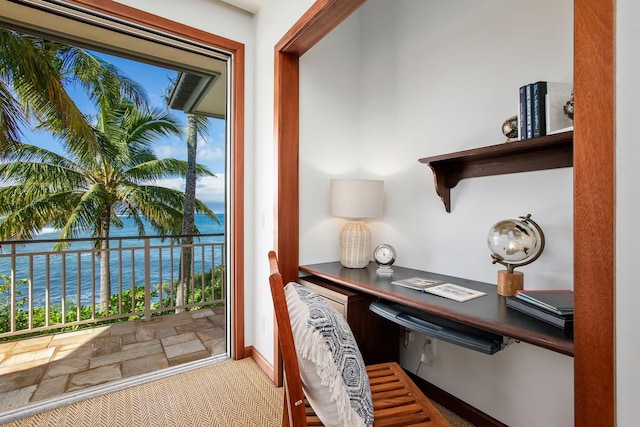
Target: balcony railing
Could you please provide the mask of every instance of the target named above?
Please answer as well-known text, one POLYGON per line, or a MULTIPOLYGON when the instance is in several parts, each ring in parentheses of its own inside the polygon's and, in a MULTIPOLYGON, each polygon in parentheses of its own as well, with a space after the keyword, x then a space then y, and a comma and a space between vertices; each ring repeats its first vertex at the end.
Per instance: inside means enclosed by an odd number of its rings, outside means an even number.
POLYGON ((156 237, 125 237, 109 238, 109 249, 99 249, 98 239, 81 239, 65 240, 69 245, 66 250, 52 251, 54 245, 64 240, 38 240, 0 242, 0 338, 9 337, 57 329, 72 329, 82 325, 102 323, 127 318, 139 318, 150 319, 154 316, 169 312, 184 311, 196 307, 222 305, 227 301, 224 234, 200 234, 193 237, 193 244, 182 244, 184 236, 156 237), (109 277, 111 297, 108 302, 100 301, 100 254, 106 250, 109 255, 109 277), (186 297, 181 301, 177 297, 181 284, 186 288, 186 297), (189 269, 182 273, 181 259, 190 259, 189 269))

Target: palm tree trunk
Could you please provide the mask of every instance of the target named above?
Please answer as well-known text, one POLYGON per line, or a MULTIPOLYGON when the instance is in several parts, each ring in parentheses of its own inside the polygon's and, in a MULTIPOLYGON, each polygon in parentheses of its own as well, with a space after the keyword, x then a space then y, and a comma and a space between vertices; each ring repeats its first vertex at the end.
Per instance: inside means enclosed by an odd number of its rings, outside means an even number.
POLYGON ((100 235, 103 239, 100 242, 100 311, 106 315, 108 315, 109 309, 109 301, 111 296, 110 283, 110 261, 109 240, 108 240, 110 228, 110 208, 106 208, 101 218, 100 235))
MULTIPOLYGON (((195 220, 194 216, 195 204, 196 182, 196 162, 197 140, 197 121, 195 115, 187 114, 187 169, 185 177, 185 194, 183 206, 183 213, 182 234, 187 236, 182 238, 183 247, 181 257, 181 268, 180 281, 177 294, 177 306, 179 307, 187 302, 187 289, 191 282, 191 273, 193 233, 195 220)), ((181 312, 185 310, 178 308, 175 312, 181 312)))

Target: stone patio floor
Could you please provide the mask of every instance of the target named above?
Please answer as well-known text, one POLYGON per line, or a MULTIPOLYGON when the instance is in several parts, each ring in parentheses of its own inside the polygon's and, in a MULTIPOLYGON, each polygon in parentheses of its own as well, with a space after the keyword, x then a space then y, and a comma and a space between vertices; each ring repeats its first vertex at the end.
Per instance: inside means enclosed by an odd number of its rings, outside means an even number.
POLYGON ((225 307, 214 308, 156 317, 149 321, 136 320, 66 332, 16 340, 0 343, 0 413, 94 386, 221 354, 226 353, 225 318, 225 307))

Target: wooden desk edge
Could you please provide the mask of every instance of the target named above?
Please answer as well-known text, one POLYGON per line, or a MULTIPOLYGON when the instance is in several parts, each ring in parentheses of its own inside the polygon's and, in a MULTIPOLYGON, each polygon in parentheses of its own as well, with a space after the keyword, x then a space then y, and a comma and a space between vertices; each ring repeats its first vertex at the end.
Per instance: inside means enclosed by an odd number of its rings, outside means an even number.
POLYGON ((308 266, 300 265, 299 270, 351 289, 363 292, 394 302, 425 311, 449 319, 488 331, 509 337, 518 341, 524 342, 573 357, 574 353, 574 343, 567 340, 563 340, 500 322, 494 322, 474 317, 458 316, 449 310, 437 305, 422 303, 397 296, 398 294, 383 291, 373 286, 354 280, 345 280, 339 277, 316 270, 308 266))

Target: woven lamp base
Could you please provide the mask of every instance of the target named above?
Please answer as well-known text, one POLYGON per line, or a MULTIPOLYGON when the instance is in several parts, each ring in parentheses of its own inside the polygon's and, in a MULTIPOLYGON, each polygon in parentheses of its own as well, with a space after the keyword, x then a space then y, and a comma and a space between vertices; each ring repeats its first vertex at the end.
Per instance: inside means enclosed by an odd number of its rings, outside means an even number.
POLYGON ((371 236, 370 230, 363 221, 350 221, 345 224, 340 233, 339 242, 340 261, 343 266, 349 268, 364 268, 369 264, 370 258, 371 236))

